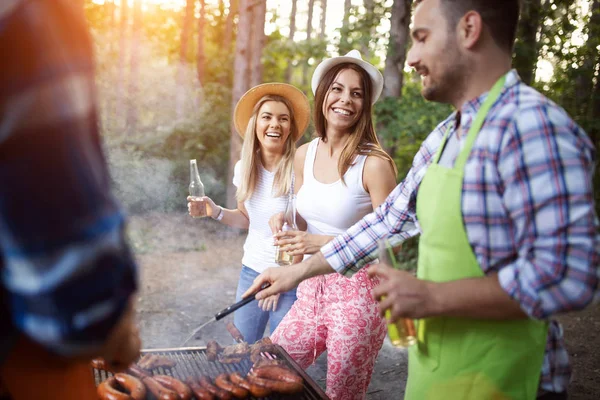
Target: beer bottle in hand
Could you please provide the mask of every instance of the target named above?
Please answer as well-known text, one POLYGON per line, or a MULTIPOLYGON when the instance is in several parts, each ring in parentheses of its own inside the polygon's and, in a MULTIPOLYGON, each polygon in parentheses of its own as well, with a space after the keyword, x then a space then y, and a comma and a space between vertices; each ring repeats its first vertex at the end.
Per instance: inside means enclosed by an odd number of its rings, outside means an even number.
MULTIPOLYGON (((282 231, 298 230, 296 223, 296 217, 295 194, 290 193, 288 197, 286 208, 284 214, 284 223, 282 229, 282 231)), ((275 260, 277 264, 282 265, 291 265, 293 258, 289 253, 282 250, 281 246, 277 246, 276 251, 275 260)))
MULTIPOLYGON (((199 175, 196 159, 192 159, 190 162, 190 177, 189 194, 193 199, 197 201, 201 198, 205 196, 204 187, 199 175)), ((200 215, 193 217, 196 218, 206 217, 206 204, 203 200, 200 205, 200 215)))

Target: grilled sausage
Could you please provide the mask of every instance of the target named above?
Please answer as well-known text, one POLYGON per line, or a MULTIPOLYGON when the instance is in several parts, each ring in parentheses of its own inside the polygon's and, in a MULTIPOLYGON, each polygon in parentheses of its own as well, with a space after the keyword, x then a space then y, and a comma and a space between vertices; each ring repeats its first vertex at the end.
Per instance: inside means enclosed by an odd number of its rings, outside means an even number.
POLYGON ((233 394, 234 398, 243 399, 247 398, 249 394, 249 390, 242 387, 234 384, 230 381, 229 374, 223 373, 215 378, 215 384, 216 386, 233 394))
POLYGON ((176 392, 179 396, 180 400, 190 400, 192 397, 192 392, 189 386, 184 383, 178 379, 171 376, 165 375, 155 375, 151 377, 167 388, 172 390, 176 392))
POLYGON ((301 383, 300 384, 283 381, 269 379, 265 378, 261 378, 251 374, 247 376, 248 381, 257 385, 265 387, 275 392, 285 394, 289 394, 298 393, 302 391, 303 387, 301 383))
POLYGON ((220 388, 214 385, 209 378, 205 376, 201 376, 199 379, 199 382, 202 387, 206 389, 218 399, 223 400, 232 400, 232 395, 231 393, 220 388))
POLYGON ((271 394, 272 390, 263 386, 258 385, 250 382, 246 379, 241 376, 238 372, 232 372, 229 377, 232 383, 233 383, 249 391, 252 396, 257 397, 265 397, 271 394))
POLYGON ((109 378, 100 384, 97 389, 97 392, 101 400, 131 400, 131 397, 127 394, 119 390, 117 382, 114 376, 109 378))
POLYGON ((201 386, 194 378, 190 376, 190 377, 186 378, 185 382, 190 388, 193 392, 195 396, 198 400, 214 400, 215 398, 212 393, 211 393, 206 389, 201 386))
POLYGON ((114 377, 119 384, 128 392, 131 399, 136 400, 146 400, 146 388, 142 382, 137 378, 133 376, 123 373, 117 373, 114 377))
POLYGON ((145 377, 141 380, 147 387, 150 392, 159 400, 179 400, 179 396, 176 392, 166 388, 157 381, 150 377, 145 377))
POLYGON ((253 369, 253 374, 258 377, 268 379, 281 381, 298 384, 301 386, 303 385, 303 378, 293 371, 286 367, 279 365, 266 365, 261 367, 253 369))
POLYGON ((234 323, 230 321, 226 324, 226 328, 231 335, 234 339, 235 341, 239 343, 244 341, 244 337, 238 329, 234 324, 234 323))
POLYGON ((140 379, 141 379, 145 377, 150 377, 151 375, 147 372, 135 364, 131 364, 128 368, 128 373, 140 379))

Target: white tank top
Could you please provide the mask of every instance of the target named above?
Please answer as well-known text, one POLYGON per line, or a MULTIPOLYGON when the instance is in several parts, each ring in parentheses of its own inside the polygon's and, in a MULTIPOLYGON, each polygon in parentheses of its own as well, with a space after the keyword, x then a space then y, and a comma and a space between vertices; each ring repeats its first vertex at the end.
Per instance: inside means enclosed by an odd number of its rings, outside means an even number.
POLYGON ((370 195, 365 191, 363 183, 363 170, 367 155, 359 155, 355 158, 355 162, 344 174, 345 186, 341 180, 328 184, 317 181, 314 176, 314 161, 316 157, 316 151, 321 139, 315 138, 309 145, 306 156, 303 173, 303 183, 297 195, 297 212, 307 221, 307 233, 337 236, 345 231, 365 216, 373 211, 370 195))
MULTIPOLYGON (((276 267, 275 258, 275 247, 273 244, 272 232, 268 224, 269 218, 276 213, 285 211, 287 200, 287 195, 276 197, 273 196, 273 186, 275 173, 267 170, 260 166, 255 189, 251 197, 243 203, 248 213, 249 221, 248 234, 244 246, 244 252, 242 260, 242 264, 260 273, 270 267, 276 267)), ((233 182, 236 187, 240 186, 243 172, 241 169, 241 160, 235 164, 233 182)))

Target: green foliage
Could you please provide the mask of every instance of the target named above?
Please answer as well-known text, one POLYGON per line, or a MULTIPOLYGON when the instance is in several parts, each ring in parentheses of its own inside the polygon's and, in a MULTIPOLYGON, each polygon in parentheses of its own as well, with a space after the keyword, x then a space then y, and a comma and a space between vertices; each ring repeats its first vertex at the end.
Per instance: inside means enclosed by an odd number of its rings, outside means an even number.
POLYGON ((403 179, 412 165, 412 161, 422 142, 436 126, 452 112, 451 106, 438 103, 425 101, 420 93, 421 82, 415 82, 407 74, 401 99, 387 98, 375 104, 375 121, 377 132, 383 147, 393 158, 398 169, 398 179, 403 179))
POLYGON ((373 10, 369 12, 362 7, 352 6, 350 10, 349 26, 339 28, 338 50, 339 54, 345 54, 351 50, 356 49, 361 51, 363 58, 367 59, 375 65, 379 65, 380 61, 375 54, 382 52, 385 54, 385 48, 387 44, 388 36, 388 32, 382 32, 379 28, 382 20, 391 18, 391 5, 386 6, 386 0, 373 0, 373 10))

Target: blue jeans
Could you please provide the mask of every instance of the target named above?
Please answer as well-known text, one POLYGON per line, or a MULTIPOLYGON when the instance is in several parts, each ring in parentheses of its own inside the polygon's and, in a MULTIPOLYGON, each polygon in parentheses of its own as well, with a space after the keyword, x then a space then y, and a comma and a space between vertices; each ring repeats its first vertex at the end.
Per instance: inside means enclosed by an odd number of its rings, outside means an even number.
MULTIPOLYGON (((263 337, 268 320, 271 334, 272 333, 292 306, 296 299, 296 289, 280 294, 276 311, 270 311, 266 312, 259 308, 257 301, 252 301, 234 312, 234 324, 242 334, 248 343, 252 344, 263 337)), ((259 274, 249 267, 242 266, 236 296, 236 301, 240 301, 243 293, 250 287, 254 280, 259 274)))

